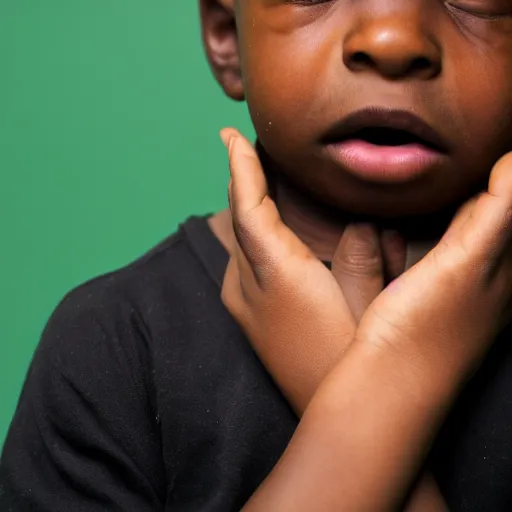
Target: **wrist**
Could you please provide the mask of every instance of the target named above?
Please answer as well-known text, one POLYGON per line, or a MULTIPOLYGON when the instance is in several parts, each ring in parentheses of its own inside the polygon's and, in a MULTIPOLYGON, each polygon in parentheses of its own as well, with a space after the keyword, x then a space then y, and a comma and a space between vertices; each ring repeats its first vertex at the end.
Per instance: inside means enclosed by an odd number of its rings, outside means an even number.
POLYGON ((356 338, 343 358, 323 382, 313 401, 335 418, 338 413, 344 415, 349 408, 354 407, 355 414, 369 414, 368 420, 361 420, 362 424, 381 423, 381 427, 387 424, 397 432, 402 429, 405 436, 409 434, 419 442, 422 438, 429 445, 458 394, 464 381, 462 375, 446 371, 441 371, 427 358, 418 357, 414 352, 398 350, 392 345, 378 345, 356 338))
POLYGON ((339 482, 358 482, 359 488, 372 489, 371 495, 362 497, 355 487, 343 489, 347 503, 367 503, 369 510, 392 510, 402 503, 421 468, 452 401, 454 386, 447 382, 444 387, 432 382, 426 369, 388 351, 378 349, 360 340, 355 340, 344 357, 323 382, 306 411, 298 428, 292 453, 296 459, 308 460, 308 481, 313 479, 316 487, 328 486, 329 478, 339 482), (302 442, 303 452, 296 447, 302 442))
POLYGON ((477 361, 461 348, 463 342, 454 335, 448 339, 442 339, 434 333, 426 332, 421 337, 403 336, 399 333, 395 336, 387 334, 383 336, 370 332, 358 330, 355 337, 352 347, 370 365, 375 365, 377 372, 387 376, 392 385, 399 386, 404 392, 409 393, 411 399, 416 395, 418 403, 449 406, 458 395, 478 366, 477 361))

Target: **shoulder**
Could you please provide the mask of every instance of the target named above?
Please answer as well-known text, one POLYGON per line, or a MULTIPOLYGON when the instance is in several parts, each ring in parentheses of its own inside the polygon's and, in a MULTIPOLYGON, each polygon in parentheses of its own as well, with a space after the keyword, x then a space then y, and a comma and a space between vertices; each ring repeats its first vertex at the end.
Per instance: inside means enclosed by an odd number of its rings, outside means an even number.
POLYGON ((38 424, 77 425, 77 411, 82 411, 81 418, 99 417, 104 424, 107 417, 115 426, 133 421, 135 410, 139 412, 137 421, 153 421, 156 416, 156 366, 162 361, 171 360, 172 353, 176 351, 178 336, 182 336, 181 325, 196 325, 194 306, 204 295, 204 290, 210 289, 213 296, 216 285, 209 276, 183 228, 182 228, 134 262, 120 269, 93 279, 75 288, 67 294, 53 312, 41 336, 26 377, 15 420, 24 424, 25 414, 32 415, 38 424))
MULTIPOLYGON (((138 373, 149 368, 153 340, 156 329, 165 326, 171 330, 174 316, 191 314, 185 306, 207 287, 215 286, 186 233, 186 225, 200 221, 192 218, 176 232, 134 262, 113 272, 95 278, 75 288, 67 294, 53 312, 45 328, 33 360, 33 371, 54 375, 67 370, 86 373, 103 367, 104 371, 112 371, 113 364, 125 371, 130 367, 138 373)), ((207 223, 201 217, 202 225, 207 223)))
POLYGON ((174 302, 179 302, 183 295, 211 280, 187 233, 189 226, 197 223, 206 224, 205 218, 192 218, 180 226, 178 230, 135 261, 114 271, 94 278, 78 286, 65 295, 54 311, 45 329, 45 335, 52 331, 64 329, 71 333, 77 334, 88 326, 103 331, 107 330, 114 335, 119 329, 124 330, 127 325, 143 330, 143 324, 151 320, 151 314, 160 304, 165 303, 166 308, 174 302), (122 319, 122 326, 117 322, 122 319))
POLYGON ((205 287, 208 279, 184 232, 180 230, 130 265, 82 284, 67 294, 49 319, 33 357, 5 443, 0 465, 0 503, 16 503, 16 509, 28 510, 28 500, 47 510, 86 509, 82 505, 100 495, 103 504, 106 496, 117 509, 156 510, 163 501, 165 494, 165 473, 163 464, 159 412, 154 370, 156 360, 154 342, 162 325, 167 325, 167 333, 172 333, 173 326, 169 318, 174 308, 181 311, 179 304, 185 302, 190 289, 205 287))

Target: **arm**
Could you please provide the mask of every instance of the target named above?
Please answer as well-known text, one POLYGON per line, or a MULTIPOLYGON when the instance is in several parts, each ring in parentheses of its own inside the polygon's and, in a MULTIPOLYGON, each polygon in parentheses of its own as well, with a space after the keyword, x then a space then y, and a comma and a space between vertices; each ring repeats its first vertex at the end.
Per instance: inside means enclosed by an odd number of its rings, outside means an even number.
POLYGON ((146 371, 150 364, 130 310, 118 300, 115 307, 102 304, 103 294, 94 293, 88 288, 75 291, 60 305, 50 321, 35 354, 4 446, 0 467, 0 510, 52 512, 102 512, 106 510, 126 510, 149 511, 162 510, 165 491, 164 471, 159 464, 161 457, 160 437, 149 400, 150 393, 147 389, 146 371), (117 330, 117 325, 131 325, 132 329, 117 330))
POLYGON ((510 183, 511 156, 494 166, 488 193, 469 202, 459 213, 438 246, 417 265, 401 276, 377 297, 361 320, 356 337, 345 356, 321 385, 307 409, 287 451, 249 504, 248 510, 261 510, 277 503, 277 510, 308 510, 319 497, 315 510, 395 510, 403 504, 407 489, 412 483, 448 410, 464 385, 478 367, 497 334, 510 319, 509 303, 512 294, 511 223, 512 187, 510 183))
MULTIPOLYGON (((511 153, 494 165, 489 182, 489 191, 469 201, 456 216, 440 242, 424 259, 393 282, 374 300, 358 326, 356 337, 345 354, 323 382, 309 404, 287 449, 272 472, 248 503, 247 510, 394 510, 403 504, 446 413, 467 380, 480 364, 495 336, 507 321, 512 291, 511 236, 512 216, 511 153)), ((301 321, 313 322, 323 294, 311 296, 312 287, 306 284, 322 274, 315 271, 315 256, 294 241, 293 235, 280 221, 278 212, 268 195, 264 177, 253 149, 247 141, 232 132, 229 145, 231 177, 230 192, 235 232, 240 249, 230 263, 233 290, 229 293, 223 287, 223 299, 247 333, 269 329, 266 320, 276 315, 275 310, 292 309, 294 319, 283 327, 308 342, 317 338, 300 332, 301 321)), ((332 327, 321 322, 317 328, 336 338, 336 321, 332 327)), ((282 342, 282 337, 266 336, 267 340, 282 342)), ((341 304, 338 294, 328 297, 341 304)))
MULTIPOLYGON (((295 271, 291 285, 279 281, 279 295, 273 287, 271 292, 252 300, 257 295, 248 278, 240 272, 250 267, 246 259, 239 264, 234 263, 242 254, 241 248, 232 250, 236 241, 226 244, 233 258, 225 277, 223 294, 225 302, 236 317, 239 309, 247 313, 249 307, 254 321, 251 327, 245 329, 253 347, 278 385, 300 418, 315 392, 329 371, 341 358, 348 347, 360 319, 368 307, 384 286, 384 275, 394 279, 403 272, 405 264, 405 246, 400 240, 383 234, 380 239, 372 227, 352 225, 346 228, 332 259, 332 274, 314 260, 300 262, 295 271), (236 298, 234 291, 242 279, 246 297, 251 297, 250 303, 240 308, 235 304, 236 298), (302 277, 305 268, 309 268, 309 288, 298 292, 297 282, 308 282, 308 277, 302 277), (302 303, 310 304, 307 314, 301 313, 301 305, 295 300, 300 294, 302 303), (332 291, 333 287, 343 292, 343 296, 332 291), (297 324, 301 327, 299 333, 293 324, 297 324), (277 296, 277 300, 272 301, 272 296, 277 296), (339 325, 345 328, 345 335, 339 325)), ((417 484, 406 508, 407 512, 419 512, 424 510, 444 512, 448 509, 432 475, 426 474, 417 484)), ((297 254, 305 249, 289 233, 276 237, 280 242, 289 239, 290 252, 297 254)), ((276 223, 268 223, 266 236, 254 236, 266 243, 267 247, 259 248, 258 252, 265 254, 280 252, 268 248, 269 232, 275 229, 276 223)), ((230 193, 245 194, 249 186, 237 187, 233 185, 230 193)), ((246 170, 254 176, 259 169, 246 170)), ((291 267, 291 259, 287 259, 284 266, 291 267)), ((230 203, 240 204, 240 198, 230 203)))
MULTIPOLYGON (((382 251, 379 249, 377 235, 372 236, 368 231, 357 226, 350 226, 344 233, 332 261, 332 273, 341 289, 353 316, 354 329, 360 318, 383 287, 385 270, 394 279, 403 272, 405 264, 405 248, 389 243, 389 238, 381 239, 382 251), (383 259, 385 255, 388 268, 384 269, 383 259)), ((314 339, 305 340, 289 335, 277 343, 271 344, 256 333, 250 340, 253 347, 265 363, 267 369, 293 407, 298 416, 302 416, 309 402, 305 397, 312 397, 328 372, 321 374, 318 370, 315 376, 304 378, 303 374, 311 369, 325 367, 319 359, 319 346, 321 346, 322 358, 331 360, 333 366, 340 357, 340 341, 329 338, 320 341, 321 330, 314 339)), ((447 512, 448 508, 432 475, 427 471, 416 482, 405 508, 405 512, 447 512)), ((343 346, 343 352, 348 348, 343 346)))
MULTIPOLYGON (((405 512, 449 512, 448 507, 443 498, 435 480, 432 474, 427 471, 421 475, 418 481, 413 488, 409 498, 405 505, 405 512)), ((274 359, 270 362, 271 366, 267 367, 280 386, 283 384, 283 378, 290 374, 290 364, 294 365, 295 359, 287 357, 288 351, 283 351, 280 358, 274 359), (287 366, 287 371, 282 370, 285 365, 287 366)), ((298 378, 287 383, 282 389, 285 395, 291 402, 296 404, 301 402, 297 398, 314 394, 310 390, 304 391, 300 395, 300 386, 303 380, 298 378)), ((309 351, 309 364, 315 365, 315 350, 309 351)), ((296 405, 295 410, 300 418, 304 414, 305 410, 296 405)), ((293 350, 292 345, 288 349, 293 350)), ((338 393, 343 392, 339 388, 338 393)))
POLYGON ((247 504, 244 510, 256 512, 260 510, 299 511, 317 510, 322 511, 352 510, 371 511, 394 511, 402 508, 409 489, 422 465, 431 443, 460 385, 455 378, 433 384, 431 378, 435 373, 426 367, 421 367, 390 352, 375 350, 362 341, 352 345, 343 359, 323 382, 304 414, 297 430, 285 453, 269 476, 247 504))

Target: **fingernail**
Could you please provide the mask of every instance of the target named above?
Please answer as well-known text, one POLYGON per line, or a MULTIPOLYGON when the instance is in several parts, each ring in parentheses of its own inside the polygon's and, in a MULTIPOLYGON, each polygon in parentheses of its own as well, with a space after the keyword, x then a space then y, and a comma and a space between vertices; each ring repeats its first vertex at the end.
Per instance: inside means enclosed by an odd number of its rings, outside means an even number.
POLYGON ((225 130, 221 130, 220 133, 220 137, 223 143, 228 150, 230 146, 230 142, 232 138, 225 130))
POLYGON ((367 246, 371 247, 376 250, 379 246, 379 241, 377 233, 374 225, 367 223, 360 223, 347 226, 349 232, 349 236, 352 243, 356 242, 357 243, 363 242, 367 246))
POLYGON ((374 225, 367 223, 362 223, 356 226, 359 231, 360 235, 364 237, 367 240, 373 243, 378 243, 378 239, 377 232, 374 225))
POLYGON ((355 254, 363 254, 367 257, 377 256, 380 252, 379 240, 374 226, 370 224, 361 223, 359 224, 350 224, 346 226, 340 241, 340 249, 355 254))

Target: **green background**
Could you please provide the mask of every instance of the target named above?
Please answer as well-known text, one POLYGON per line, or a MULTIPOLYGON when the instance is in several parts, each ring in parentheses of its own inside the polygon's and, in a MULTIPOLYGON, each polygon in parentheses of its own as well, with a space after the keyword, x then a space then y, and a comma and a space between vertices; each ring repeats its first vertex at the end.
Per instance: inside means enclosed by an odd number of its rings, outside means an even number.
POLYGON ((226 100, 211 76, 201 45, 197 0, 0 0, 0 225, 1 230, 0 273, 0 447, 3 443, 30 359, 49 315, 66 292, 85 280, 128 263, 170 233, 188 214, 209 212, 224 207, 228 174, 225 155, 217 134, 221 127, 233 124, 252 136, 245 105, 226 100))

